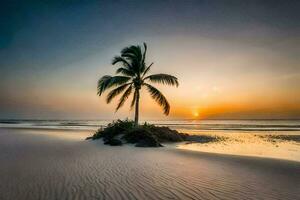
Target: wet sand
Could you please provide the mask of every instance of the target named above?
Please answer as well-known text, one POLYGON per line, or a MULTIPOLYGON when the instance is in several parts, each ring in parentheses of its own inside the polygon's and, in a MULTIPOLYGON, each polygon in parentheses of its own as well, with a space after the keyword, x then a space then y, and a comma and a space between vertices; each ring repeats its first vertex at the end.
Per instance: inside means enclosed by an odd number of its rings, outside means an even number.
POLYGON ((206 152, 223 154, 234 155, 238 155, 259 157, 280 159, 289 160, 300 162, 300 131, 286 132, 285 135, 282 135, 283 132, 277 131, 279 132, 245 132, 237 131, 233 132, 215 131, 210 132, 187 132, 190 134, 195 135, 195 137, 206 138, 204 137, 211 138, 208 142, 190 142, 179 144, 178 143, 177 148, 188 150, 206 152))
POLYGON ((86 132, 38 130, 6 129, 0 129, 0 200, 13 199, 116 199, 300 199, 300 162, 275 159, 223 155, 219 154, 195 152, 186 150, 181 150, 167 147, 161 148, 138 148, 129 146, 113 147, 103 145, 101 141, 85 141, 84 138, 91 133, 86 132))

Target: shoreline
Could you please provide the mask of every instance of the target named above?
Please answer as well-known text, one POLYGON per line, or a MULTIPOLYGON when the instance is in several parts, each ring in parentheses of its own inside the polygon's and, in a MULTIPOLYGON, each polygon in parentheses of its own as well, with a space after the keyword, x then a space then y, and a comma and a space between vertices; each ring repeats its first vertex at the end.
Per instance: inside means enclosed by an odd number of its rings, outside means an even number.
POLYGON ((256 155, 244 155, 232 154, 221 152, 223 153, 212 152, 197 150, 190 149, 186 148, 177 148, 173 150, 176 150, 189 152, 193 153, 191 152, 202 154, 208 154, 220 157, 224 157, 231 158, 229 157, 243 158, 247 159, 247 158, 256 160, 255 159, 259 160, 263 159, 264 160, 272 160, 281 161, 292 162, 299 163, 300 165, 300 161, 298 160, 287 159, 283 158, 273 157, 260 156, 256 155))
MULTIPOLYGON (((248 152, 239 152, 235 149, 230 147, 238 144, 232 142, 226 135, 219 136, 214 133, 211 134, 195 135, 196 137, 200 136, 204 136, 220 137, 224 139, 219 141, 214 142, 210 142, 186 141, 182 142, 166 143, 162 145, 167 148, 171 148, 195 152, 208 153, 219 155, 242 156, 246 157, 261 158, 282 160, 286 160, 291 161, 300 162, 300 143, 295 141, 290 141, 288 136, 288 140, 276 140, 276 142, 269 140, 269 138, 275 137, 279 136, 281 138, 279 134, 266 134, 260 135, 254 134, 253 137, 261 139, 265 142, 263 148, 272 147, 269 151, 278 151, 278 145, 290 145, 285 147, 285 151, 280 153, 287 154, 286 149, 291 150, 291 144, 293 144, 292 148, 296 148, 293 153, 296 151, 296 157, 284 155, 276 155, 276 153, 273 155, 268 154, 264 155, 264 154, 259 155, 258 153, 248 152)), ((91 136, 94 132, 92 130, 70 129, 55 129, 43 127, 35 128, 27 127, 29 128, 17 127, 0 127, 0 131, 4 129, 10 130, 27 131, 32 131, 32 133, 38 133, 38 134, 47 132, 52 133, 58 132, 65 136, 69 138, 76 139, 80 139, 85 140, 87 136, 91 136), (62 134, 65 132, 71 133, 71 134, 62 134), (72 135, 72 131, 77 133, 72 135)), ((251 140, 237 145, 243 145, 245 148, 245 145, 255 145, 256 141, 251 140)), ((60 137, 59 133, 51 136, 55 136, 60 137)), ((132 146, 129 144, 125 144, 125 146, 132 146)), ((240 150, 243 147, 238 146, 240 150)), ((263 147, 261 145, 260 144, 259 148, 263 147)))

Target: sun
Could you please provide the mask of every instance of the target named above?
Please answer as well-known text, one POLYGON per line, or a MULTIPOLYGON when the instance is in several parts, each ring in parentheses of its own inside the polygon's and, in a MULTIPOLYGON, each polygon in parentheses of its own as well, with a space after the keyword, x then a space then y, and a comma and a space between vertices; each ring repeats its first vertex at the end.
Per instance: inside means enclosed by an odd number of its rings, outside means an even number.
POLYGON ((199 115, 199 113, 198 112, 194 112, 193 115, 194 117, 198 117, 199 115))

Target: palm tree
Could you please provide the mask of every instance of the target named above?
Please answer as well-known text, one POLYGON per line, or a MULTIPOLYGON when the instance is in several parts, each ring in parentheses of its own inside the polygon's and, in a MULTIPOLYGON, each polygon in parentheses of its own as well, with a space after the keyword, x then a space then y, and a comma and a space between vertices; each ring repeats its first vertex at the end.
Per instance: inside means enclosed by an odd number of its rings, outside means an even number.
POLYGON ((121 75, 112 76, 106 75, 98 80, 97 93, 100 97, 107 89, 112 89, 108 94, 106 100, 107 103, 110 103, 113 99, 124 91, 125 91, 121 97, 117 106, 116 111, 123 106, 129 96, 133 91, 133 98, 131 104, 131 108, 135 107, 135 125, 138 125, 139 115, 139 107, 140 91, 142 87, 145 87, 149 92, 151 96, 163 109, 165 115, 168 115, 170 110, 170 106, 167 100, 163 94, 156 88, 149 83, 159 83, 178 87, 178 79, 174 76, 166 74, 156 74, 148 75, 148 73, 153 64, 147 65, 145 61, 147 51, 147 47, 146 43, 143 43, 144 49, 142 49, 139 45, 127 47, 122 50, 120 56, 114 57, 112 61, 112 65, 121 64, 121 67, 116 70, 116 74, 120 74, 121 75))

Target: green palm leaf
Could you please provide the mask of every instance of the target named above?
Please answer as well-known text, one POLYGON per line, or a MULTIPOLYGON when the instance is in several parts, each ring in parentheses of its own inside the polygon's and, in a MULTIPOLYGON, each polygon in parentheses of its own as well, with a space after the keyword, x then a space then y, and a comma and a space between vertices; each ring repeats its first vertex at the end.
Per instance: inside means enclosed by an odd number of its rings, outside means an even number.
POLYGON ((132 68, 137 73, 135 74, 140 74, 141 72, 142 64, 141 66, 142 60, 142 52, 141 47, 137 45, 138 46, 132 46, 124 48, 121 52, 121 56, 130 61, 132 68))
POLYGON ((125 84, 118 87, 109 92, 108 96, 107 94, 106 102, 109 103, 113 100, 112 99, 118 95, 126 89, 131 83, 127 83, 129 84, 125 84))
POLYGON ((139 70, 143 73, 145 70, 146 66, 145 61, 146 57, 147 47, 146 43, 143 43, 144 49, 144 50, 141 63, 141 70, 139 70))
POLYGON ((145 80, 149 79, 151 82, 156 83, 160 83, 164 84, 178 87, 179 83, 178 84, 178 79, 174 76, 166 74, 152 74, 154 75, 150 75, 143 79, 145 80))
POLYGON ((139 45, 136 46, 132 45, 132 46, 124 48, 121 52, 121 56, 128 57, 133 57, 133 56, 137 58, 138 60, 142 60, 142 53, 141 49, 139 45))
POLYGON ((107 76, 104 76, 100 79, 99 79, 97 87, 97 93, 100 97, 101 96, 103 92, 110 88, 114 86, 118 86, 127 83, 131 78, 132 77, 122 76, 111 76, 105 75, 107 76))
POLYGON ((152 62, 144 71, 142 77, 143 78, 148 72, 151 68, 151 66, 155 63, 152 62))
POLYGON ((105 90, 109 88, 110 81, 112 77, 112 76, 105 75, 107 76, 104 76, 100 79, 98 80, 97 89, 97 93, 100 97, 101 95, 105 90))
POLYGON ((146 83, 143 84, 147 87, 147 89, 150 93, 151 97, 163 108, 165 116, 166 115, 168 115, 170 110, 170 106, 167 100, 164 96, 159 90, 152 86, 146 83))
POLYGON ((129 69, 133 67, 131 65, 125 58, 119 56, 115 56, 112 61, 112 65, 114 65, 118 63, 120 63, 124 66, 129 69))
POLYGON ((131 93, 132 91, 132 86, 128 87, 127 89, 122 96, 119 101, 119 103, 116 109, 116 111, 120 109, 119 108, 123 106, 125 102, 131 93))
POLYGON ((134 76, 135 74, 135 72, 133 70, 124 68, 120 67, 122 68, 118 68, 116 72, 118 75, 120 73, 127 76, 134 76))

